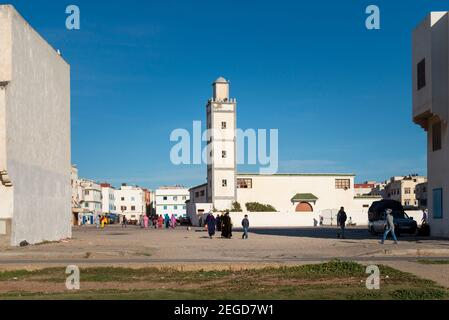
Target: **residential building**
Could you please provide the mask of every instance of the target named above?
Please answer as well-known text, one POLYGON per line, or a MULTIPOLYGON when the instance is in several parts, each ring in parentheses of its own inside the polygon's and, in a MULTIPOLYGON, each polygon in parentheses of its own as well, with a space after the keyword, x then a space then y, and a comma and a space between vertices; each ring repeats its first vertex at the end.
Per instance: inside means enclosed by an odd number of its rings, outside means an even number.
POLYGON ((103 215, 102 204, 102 189, 101 185, 95 182, 88 180, 83 179, 79 182, 83 191, 83 198, 81 201, 81 206, 86 213, 91 213, 95 217, 103 215))
POLYGON ((423 210, 428 209, 428 196, 427 192, 428 188, 428 184, 426 181, 425 183, 421 183, 416 185, 416 198, 418 202, 418 206, 420 210, 423 210))
POLYGON ((412 63, 413 85, 413 121, 424 129, 427 133, 428 184, 428 197, 429 219, 432 235, 436 236, 449 237, 449 216, 448 212, 449 204, 449 132, 448 128, 449 110, 449 12, 431 12, 416 28, 413 33, 413 45, 412 63))
POLYGON ((188 189, 184 187, 180 186, 174 186, 170 187, 161 187, 155 191, 156 210, 156 214, 164 216, 167 214, 171 217, 173 214, 178 218, 185 217, 187 214, 187 202, 190 198, 190 193, 188 189))
MULTIPOLYGON (((235 99, 230 98, 230 83, 221 76, 213 84, 213 97, 207 103, 207 127, 212 134, 208 138, 208 150, 207 183, 194 187, 190 189, 190 200, 187 204, 188 214, 192 221, 198 223, 202 217, 211 211, 217 211, 232 210, 234 203, 239 203, 243 211, 247 211, 246 204, 254 202, 271 205, 279 212, 291 212, 300 214, 315 213, 315 222, 319 219, 320 213, 329 212, 336 213, 343 205, 346 209, 360 212, 364 223, 368 221, 367 211, 372 202, 382 199, 378 196, 357 196, 354 187, 354 174, 337 173, 333 174, 279 174, 269 175, 236 173, 236 151, 237 107, 235 99)), ((161 202, 157 201, 158 209, 161 202)))
POLYGON ((369 182, 367 182, 360 184, 355 184, 354 187, 355 192, 356 196, 357 196, 371 195, 374 189, 375 190, 377 183, 368 181, 369 182))
POLYGON ((30 25, 11 5, 0 5, 0 233, 13 247, 25 241, 32 244, 48 241, 55 241, 71 237, 71 177, 70 104, 70 66, 30 25))
POLYGON ((120 189, 115 191, 115 204, 118 214, 124 215, 130 221, 134 222, 138 222, 142 216, 146 214, 146 210, 145 193, 143 189, 139 187, 135 186, 130 186, 123 184, 120 189))
POLYGON ((427 178, 422 176, 414 175, 403 177, 392 177, 388 183, 385 188, 386 199, 394 200, 400 202, 404 207, 413 208, 419 207, 419 202, 416 196, 416 189, 417 185, 427 182, 427 178))
POLYGON ((116 191, 110 184, 106 183, 102 183, 101 185, 102 199, 102 213, 105 214, 116 214, 118 213, 115 201, 116 191))

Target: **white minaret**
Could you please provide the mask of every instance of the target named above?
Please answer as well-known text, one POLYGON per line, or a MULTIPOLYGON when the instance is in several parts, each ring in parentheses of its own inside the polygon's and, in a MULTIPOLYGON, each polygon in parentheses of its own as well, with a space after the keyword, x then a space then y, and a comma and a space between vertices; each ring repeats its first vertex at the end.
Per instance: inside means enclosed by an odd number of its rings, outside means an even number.
POLYGON ((233 201, 236 201, 236 139, 235 135, 236 125, 236 99, 229 99, 229 82, 221 76, 213 84, 213 98, 208 101, 207 108, 207 127, 210 132, 208 144, 208 152, 209 152, 207 177, 208 187, 207 192, 208 202, 213 203, 215 209, 220 210, 224 210, 231 209, 233 201))

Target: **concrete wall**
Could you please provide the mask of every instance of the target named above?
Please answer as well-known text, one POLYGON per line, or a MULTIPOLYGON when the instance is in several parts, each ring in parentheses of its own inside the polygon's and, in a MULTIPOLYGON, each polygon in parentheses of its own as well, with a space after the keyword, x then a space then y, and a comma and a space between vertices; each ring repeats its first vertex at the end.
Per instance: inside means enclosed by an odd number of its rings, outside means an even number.
POLYGON ((338 209, 342 206, 349 209, 353 207, 354 203, 354 175, 348 175, 276 175, 272 176, 264 175, 247 175, 239 174, 237 178, 245 178, 253 180, 252 189, 237 189, 237 200, 241 205, 243 210, 246 210, 245 204, 251 202, 257 202, 274 206, 278 211, 285 212, 294 212, 296 207, 297 203, 292 203, 291 199, 298 193, 313 193, 318 199, 314 207, 316 211, 328 209, 338 209), (335 184, 335 179, 350 179, 351 188, 347 190, 336 189, 335 184))
POLYGON ((71 237, 71 193, 70 178, 71 168, 70 129, 70 67, 44 39, 31 28, 12 6, 0 6, 0 25, 3 30, 10 28, 10 43, 6 48, 3 44, 8 42, 3 35, 0 50, 1 63, 0 72, 0 82, 10 75, 11 81, 6 88, 6 137, 7 170, 14 186, 14 208, 13 212, 11 244, 16 245, 25 240, 31 243, 56 240, 71 237))
POLYGON ((447 12, 431 12, 413 32, 413 54, 412 63, 413 85, 413 111, 414 121, 425 129, 428 133, 428 195, 429 220, 433 236, 449 237, 449 136, 448 122, 449 118, 449 16, 447 12), (443 188, 443 219, 434 219, 433 210, 434 203, 433 190, 443 188), (438 121, 442 121, 442 150, 432 151, 432 125, 438 121), (422 59, 426 59, 426 86, 419 91, 417 87, 417 65, 422 59))

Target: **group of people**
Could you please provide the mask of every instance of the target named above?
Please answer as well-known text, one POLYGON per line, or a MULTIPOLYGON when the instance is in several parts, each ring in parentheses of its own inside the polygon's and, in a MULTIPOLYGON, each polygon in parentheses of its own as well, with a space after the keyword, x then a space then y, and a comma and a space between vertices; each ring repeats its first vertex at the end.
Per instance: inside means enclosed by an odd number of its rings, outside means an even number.
MULTIPOLYGON (((394 218, 392 209, 386 209, 386 221, 385 230, 380 244, 384 244, 389 234, 391 235, 395 244, 398 244, 397 235, 396 237, 395 229, 394 218)), ((339 228, 337 233, 337 237, 340 238, 345 239, 345 231, 347 223, 347 215, 343 206, 337 214, 337 223, 339 228)))
MULTIPOLYGON (((177 225, 177 221, 176 216, 172 213, 171 217, 167 214, 163 215, 165 216, 159 215, 155 215, 150 217, 146 215, 141 216, 138 224, 141 228, 145 228, 164 229, 162 228, 171 229, 169 228, 175 229, 177 225)), ((121 224, 124 229, 129 225, 129 220, 124 215, 121 219, 121 224)))
MULTIPOLYGON (((224 214, 215 216, 211 211, 206 218, 205 223, 210 239, 216 234, 216 231, 221 232, 221 237, 227 239, 231 239, 233 235, 233 222, 230 215, 230 211, 226 211, 224 214)), ((248 215, 246 215, 242 221, 243 232, 242 239, 249 239, 249 226, 250 228, 249 222, 248 215)))

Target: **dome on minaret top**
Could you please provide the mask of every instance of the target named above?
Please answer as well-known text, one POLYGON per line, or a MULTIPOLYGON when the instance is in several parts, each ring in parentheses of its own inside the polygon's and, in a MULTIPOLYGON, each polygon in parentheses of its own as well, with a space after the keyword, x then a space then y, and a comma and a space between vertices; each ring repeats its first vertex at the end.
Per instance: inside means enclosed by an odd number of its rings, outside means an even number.
POLYGON ((228 81, 223 77, 220 77, 214 81, 214 84, 219 83, 226 83, 227 85, 228 81))

